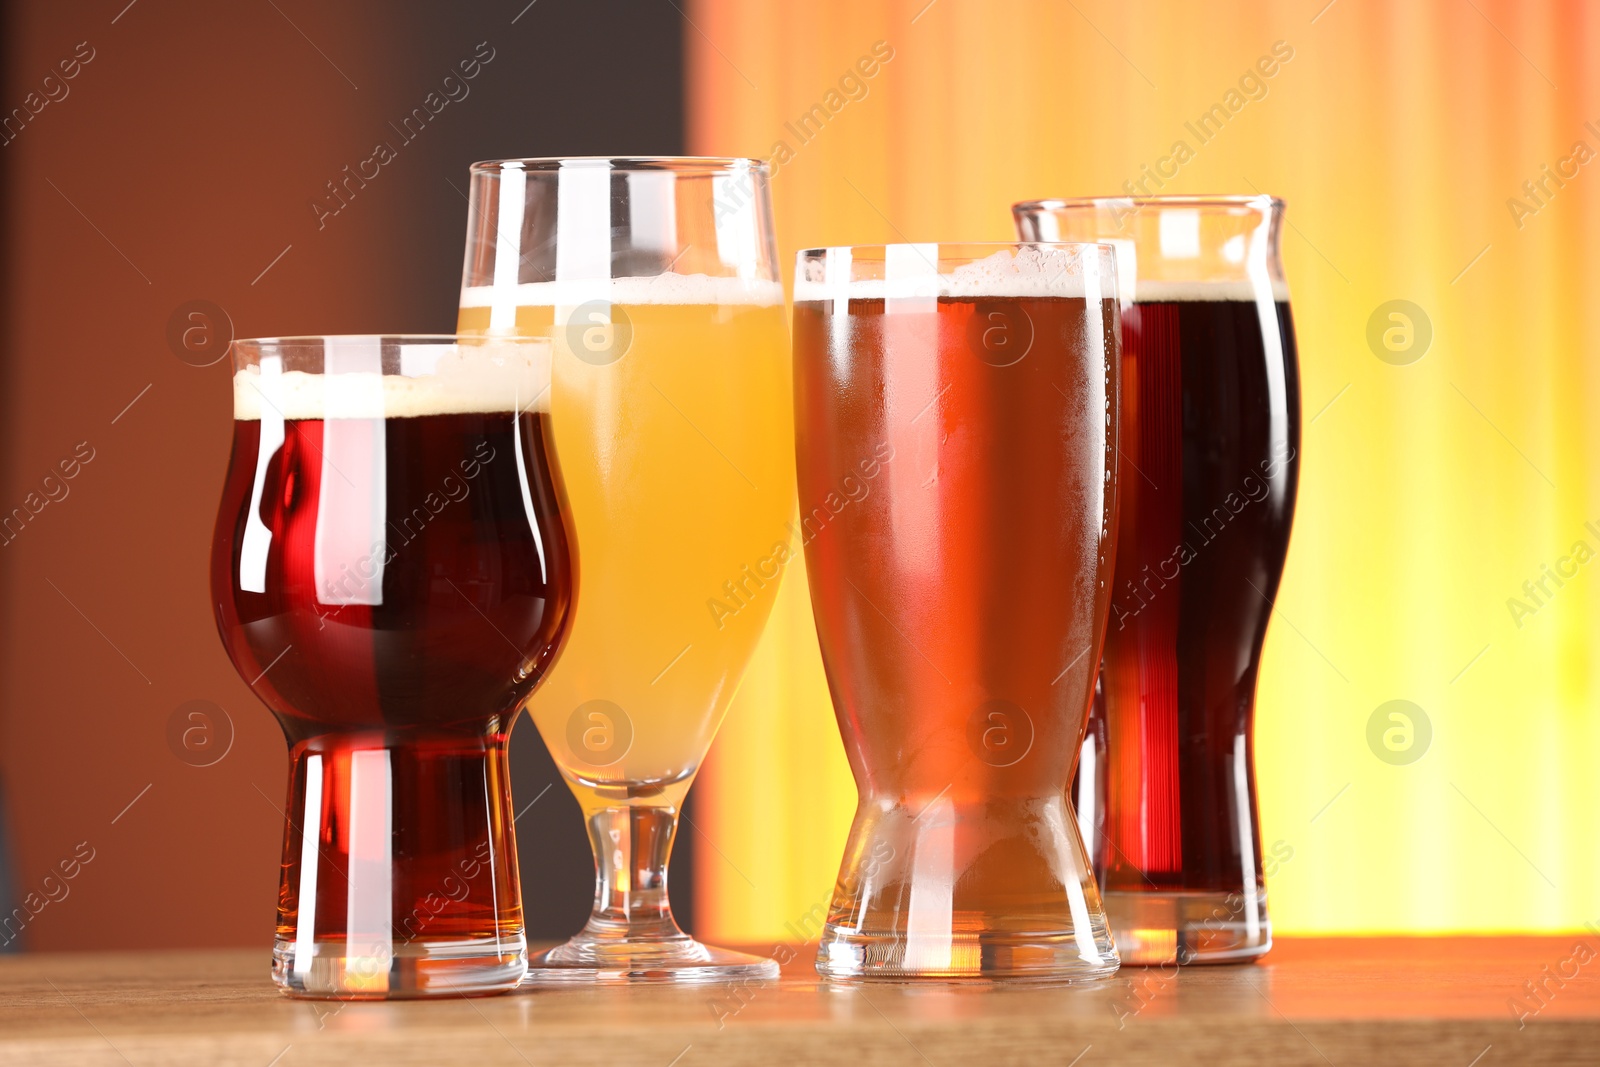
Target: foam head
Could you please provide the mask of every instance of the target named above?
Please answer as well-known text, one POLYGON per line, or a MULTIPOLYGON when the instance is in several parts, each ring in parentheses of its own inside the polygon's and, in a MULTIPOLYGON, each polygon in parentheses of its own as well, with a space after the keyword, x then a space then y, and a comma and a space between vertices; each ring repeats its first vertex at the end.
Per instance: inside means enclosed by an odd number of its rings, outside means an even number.
POLYGON ((986 257, 941 270, 939 266, 939 245, 899 245, 885 247, 881 277, 854 277, 849 257, 833 258, 846 250, 830 250, 829 258, 815 258, 802 253, 794 291, 796 302, 836 299, 921 299, 941 297, 966 300, 997 298, 1084 298, 1087 293, 1099 298, 1111 295, 1115 277, 1092 248, 1027 245, 1003 248, 986 257))
POLYGON ((1253 302, 1261 295, 1267 295, 1275 301, 1288 301, 1287 285, 1280 279, 1268 278, 1258 282, 1249 278, 1214 279, 1201 281, 1134 278, 1130 292, 1124 292, 1124 299, 1136 303, 1199 302, 1239 301, 1253 302))
POLYGON ((287 420, 395 418, 457 413, 548 412, 552 349, 548 341, 486 339, 469 343, 387 344, 399 365, 383 366, 385 342, 377 338, 328 339, 320 372, 284 369, 285 355, 264 342, 259 363, 236 371, 233 382, 234 418, 241 421, 260 420, 264 412, 287 420))
POLYGON ((781 284, 772 280, 702 275, 684 275, 668 272, 654 276, 587 279, 562 279, 498 287, 491 285, 464 288, 461 295, 461 307, 532 306, 572 307, 597 300, 626 305, 723 305, 778 306, 784 301, 781 284))

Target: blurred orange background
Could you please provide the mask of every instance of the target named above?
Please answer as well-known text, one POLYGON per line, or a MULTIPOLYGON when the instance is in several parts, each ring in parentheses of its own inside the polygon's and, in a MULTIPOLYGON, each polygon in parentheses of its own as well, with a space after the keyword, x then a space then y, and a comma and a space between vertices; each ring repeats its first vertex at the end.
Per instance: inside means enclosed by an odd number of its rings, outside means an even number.
MULTIPOLYGON (((224 306, 238 333, 448 329, 455 319, 469 162, 499 156, 694 152, 772 158, 780 249, 866 242, 1009 239, 1015 199, 1127 192, 1269 192, 1288 200, 1284 253, 1299 336, 1305 409, 1301 498, 1284 584, 1265 650, 1257 727, 1263 841, 1290 855, 1268 875, 1274 925, 1291 933, 1550 931, 1600 920, 1600 681, 1593 670, 1600 603, 1600 425, 1600 40, 1600 5, 1574 0, 1283 0, 1183 5, 1152 0, 923 0, 487 2, 448 8, 416 0, 323 7, 298 0, 235 9, 190 0, 11 5, 3 33, 5 115, 87 43, 94 55, 0 150, 4 197, 0 513, 10 512, 84 442, 95 457, 0 553, 0 764, 13 904, 86 841, 96 857, 22 932, 32 950, 267 943, 271 930, 285 760, 281 733, 227 664, 206 606, 206 559, 228 441, 227 368, 180 362, 165 337, 174 309, 195 298, 224 306), (322 229, 309 204, 483 40, 497 51, 472 90, 322 229), (190 700, 214 702, 233 725, 229 755, 209 768, 187 765, 168 744, 170 718, 190 700), (1392 700, 1411 702, 1412 742, 1399 753, 1368 742, 1375 713, 1392 700), (1410 344, 1386 349, 1387 303, 1413 303, 1410 344), (1187 126, 1218 104, 1230 117, 1204 144, 1187 126), (1246 77, 1279 44, 1293 52, 1271 77, 1246 77)), ((783 939, 829 897, 855 800, 818 660, 802 572, 794 569, 699 786, 673 889, 699 937, 735 941, 783 939)), ((526 723, 513 736, 518 797, 544 796, 518 828, 535 933, 554 938, 582 922, 593 873, 578 814, 526 723)))
MULTIPOLYGON (((786 256, 811 245, 1011 238, 1010 203, 1030 198, 1151 192, 1273 194, 1288 200, 1284 251, 1301 354, 1304 413, 1302 485, 1287 571, 1266 645, 1258 699, 1257 751, 1263 843, 1291 856, 1269 873, 1269 904, 1279 933, 1558 930, 1600 919, 1600 718, 1594 667, 1600 568, 1577 563, 1576 541, 1600 552, 1600 420, 1600 302, 1600 5, 1580 2, 1317 0, 1214 4, 947 0, 822 0, 804 5, 695 0, 688 9, 689 150, 773 158, 779 243, 786 256), (1368 324, 1393 299, 1417 304, 1409 346, 1391 352, 1368 324), (1390 700, 1410 702, 1396 751, 1368 745, 1369 720, 1390 700), (1189 126, 1220 103, 1227 121, 1203 142, 1189 126), (1273 49, 1293 51, 1269 78, 1251 76, 1273 49), (855 64, 875 51, 893 55, 869 78, 855 64), (1549 566, 1571 574, 1529 594, 1549 566)), ((699 796, 716 849, 701 852, 703 935, 731 939, 774 939, 830 895, 855 795, 833 724, 800 573, 791 573, 769 636, 720 736, 699 796)))

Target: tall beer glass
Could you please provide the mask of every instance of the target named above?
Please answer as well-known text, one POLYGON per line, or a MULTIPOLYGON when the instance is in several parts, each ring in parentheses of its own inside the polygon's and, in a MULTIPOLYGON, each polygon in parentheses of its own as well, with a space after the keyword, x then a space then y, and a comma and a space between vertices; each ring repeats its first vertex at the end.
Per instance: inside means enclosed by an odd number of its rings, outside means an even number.
POLYGON ((512 720, 556 652, 568 621, 572 579, 558 478, 544 439, 551 348, 546 341, 437 337, 314 337, 234 341, 234 447, 212 545, 211 584, 219 631, 235 667, 278 718, 290 745, 291 765, 273 973, 282 990, 294 995, 371 998, 495 992, 513 988, 524 975, 526 955, 505 749, 512 720))
POLYGON ((1296 344, 1278 249, 1283 203, 1265 196, 1048 201, 1017 204, 1012 210, 1026 240, 1104 240, 1116 246, 1122 283, 1126 407, 1123 498, 1116 581, 1097 706, 1105 721, 1103 850, 1096 863, 1124 963, 1223 962, 1257 958, 1271 947, 1257 818, 1252 733, 1260 652, 1285 559, 1297 490, 1300 406, 1296 344))
POLYGON ((681 804, 737 687, 774 600, 789 549, 793 499, 788 340, 773 246, 766 168, 757 161, 704 159, 503 160, 474 165, 460 328, 465 332, 552 338, 555 350, 551 414, 582 565, 581 595, 564 657, 529 710, 585 814, 598 865, 593 916, 577 937, 532 961, 529 980, 694 980, 776 977, 773 961, 698 945, 678 928, 667 901, 667 862, 681 804))
POLYGON ((1117 486, 1115 460, 1119 383, 1116 280, 1111 249, 1095 245, 930 245, 813 249, 799 254, 794 309, 797 448, 803 539, 824 666, 860 799, 818 955, 817 971, 832 978, 1000 978, 1062 981, 1111 974, 1119 962, 1066 792, 1086 719, 1109 606, 1117 486))

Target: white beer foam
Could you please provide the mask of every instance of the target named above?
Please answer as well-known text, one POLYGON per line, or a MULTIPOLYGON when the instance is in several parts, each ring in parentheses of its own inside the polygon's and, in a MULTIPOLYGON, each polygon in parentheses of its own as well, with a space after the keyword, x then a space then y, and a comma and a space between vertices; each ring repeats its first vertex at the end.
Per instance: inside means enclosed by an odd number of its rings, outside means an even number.
POLYGON ((565 280, 519 284, 504 298, 497 299, 497 288, 492 285, 467 287, 462 290, 460 305, 464 307, 489 307, 501 302, 510 306, 551 306, 570 307, 597 300, 626 305, 714 305, 777 306, 783 303, 782 285, 773 280, 669 273, 654 276, 565 280))
MULTIPOLYGON (((795 302, 837 299, 908 299, 945 297, 963 299, 1035 297, 1084 297, 1086 280, 1082 268, 1085 256, 1077 251, 1026 245, 1014 250, 1004 248, 986 258, 961 265, 947 272, 935 273, 937 246, 928 246, 925 255, 903 256, 900 262, 912 264, 913 271, 900 277, 840 280, 826 280, 827 262, 803 259, 794 287, 795 302), (927 273, 915 271, 918 261, 927 265, 927 273)), ((1098 291, 1104 296, 1111 284, 1109 273, 1098 279, 1098 291)))
MULTIPOLYGON (((1247 279, 1237 279, 1202 281, 1191 281, 1136 279, 1133 286, 1132 299, 1134 303, 1185 302, 1255 301, 1259 290, 1256 283, 1247 279)), ((1289 299, 1287 285, 1282 279, 1269 279, 1272 300, 1285 302, 1289 299)))
POLYGON ((431 344, 402 348, 402 368, 424 373, 384 374, 369 370, 329 374, 281 370, 279 357, 263 356, 262 365, 237 370, 233 380, 235 421, 257 421, 265 411, 288 420, 315 419, 375 419, 463 413, 548 412, 552 352, 549 343, 492 343, 462 345, 431 344))

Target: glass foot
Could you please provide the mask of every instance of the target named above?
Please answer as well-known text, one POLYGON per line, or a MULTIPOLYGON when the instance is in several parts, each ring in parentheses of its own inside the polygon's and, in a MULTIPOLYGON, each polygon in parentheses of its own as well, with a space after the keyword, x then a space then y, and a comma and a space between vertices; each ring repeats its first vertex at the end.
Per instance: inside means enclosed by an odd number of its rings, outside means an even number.
POLYGON ((523 987, 545 984, 602 983, 672 983, 739 982, 778 979, 780 966, 772 959, 703 945, 685 935, 661 941, 626 941, 602 940, 589 936, 587 931, 564 944, 530 958, 523 987))
POLYGON ((371 954, 351 955, 346 940, 320 940, 307 943, 276 940, 273 955, 273 977, 281 992, 293 997, 366 1000, 497 994, 516 988, 526 968, 527 953, 523 938, 457 940, 374 945, 371 954))
POLYGON ((596 984, 745 982, 778 979, 780 967, 774 960, 699 944, 681 930, 673 918, 667 896, 667 862, 678 816, 675 808, 631 805, 598 810, 588 817, 588 827, 597 863, 597 885, 594 909, 584 929, 566 943, 530 958, 523 987, 556 984, 596 984))
POLYGON ((818 973, 834 981, 958 982, 964 985, 983 982, 1066 984, 1111 976, 1119 965, 1103 926, 1089 932, 1089 946, 1080 943, 1081 932, 1024 934, 958 934, 936 938, 862 936, 830 925, 823 934, 816 963, 818 973))
POLYGON ((818 973, 829 979, 846 980, 1070 983, 1109 976, 1117 970, 1118 956, 1074 818, 1060 791, 1037 797, 954 798, 946 789, 930 798, 898 798, 883 803, 864 797, 858 811, 815 963, 818 973))
POLYGON ((1148 892, 1108 890, 1102 894, 1122 963, 1131 965, 1192 964, 1248 962, 1265 954, 1271 948, 1272 940, 1264 891, 1239 892, 1199 891, 1148 892))

